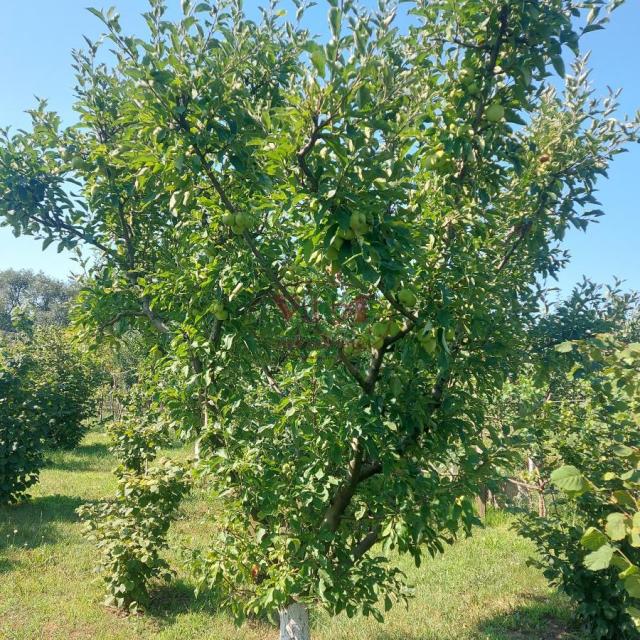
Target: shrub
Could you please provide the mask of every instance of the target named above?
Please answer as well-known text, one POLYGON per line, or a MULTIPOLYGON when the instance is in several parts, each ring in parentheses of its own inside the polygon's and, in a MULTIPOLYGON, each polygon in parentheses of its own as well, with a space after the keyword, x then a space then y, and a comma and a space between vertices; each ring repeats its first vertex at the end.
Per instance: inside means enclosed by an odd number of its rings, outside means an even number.
POLYGON ((121 468, 116 500, 95 505, 84 505, 77 510, 86 523, 86 530, 90 532, 102 554, 101 566, 107 593, 106 604, 135 611, 148 603, 148 585, 151 578, 168 579, 172 574, 170 567, 158 554, 166 546, 166 533, 176 514, 178 505, 188 486, 184 468, 163 458, 157 466, 143 473, 139 473, 121 468))
MULTIPOLYGON (((575 368, 574 375, 583 375, 588 384, 581 386, 584 393, 580 402, 591 412, 595 412, 606 429, 599 438, 593 438, 595 431, 581 427, 570 441, 559 451, 565 464, 551 474, 551 483, 566 494, 570 500, 563 510, 551 518, 540 518, 530 515, 522 517, 518 525, 520 533, 535 541, 541 558, 534 562, 554 585, 558 586, 576 602, 578 615, 593 638, 623 640, 640 638, 637 625, 640 621, 640 608, 635 600, 640 598, 640 448, 627 446, 619 441, 624 436, 635 445, 635 426, 640 405, 640 344, 622 345, 609 336, 599 336, 595 339, 578 344, 578 351, 586 360, 575 368)), ((565 343, 563 350, 575 349, 575 343, 565 343)))
POLYGON ((617 577, 617 570, 611 569, 595 573, 586 568, 583 563, 585 552, 580 542, 583 531, 582 527, 569 524, 560 520, 551 520, 531 514, 521 517, 518 526, 519 533, 535 542, 539 558, 530 560, 530 564, 540 569, 551 585, 560 589, 575 603, 577 617, 592 637, 601 640, 630 640, 639 638, 632 619, 627 611, 631 599, 617 577))
POLYGON ((111 422, 108 427, 111 443, 110 450, 120 463, 115 472, 118 478, 117 498, 95 505, 83 505, 78 511, 102 554, 101 567, 107 594, 105 603, 135 612, 148 604, 148 583, 153 579, 169 579, 173 573, 166 561, 159 554, 166 546, 166 536, 171 522, 175 519, 180 501, 189 486, 185 468, 163 457, 151 467, 161 446, 168 445, 169 439, 160 412, 143 385, 135 385, 130 389, 128 404, 124 407, 122 419, 111 422))
POLYGON ((11 335, 0 344, 0 502, 13 502, 19 499, 30 486, 37 482, 39 471, 44 462, 43 448, 48 447, 72 448, 79 443, 86 430, 82 423, 92 412, 95 404, 93 391, 97 384, 98 371, 88 356, 72 344, 69 333, 54 327, 36 328, 23 324, 25 330, 11 335))
POLYGON ((33 359, 27 354, 11 353, 6 350, 0 352, 0 503, 9 503, 18 501, 27 489, 37 482, 40 469, 43 463, 43 453, 44 435, 43 424, 39 417, 41 408, 38 406, 36 398, 24 384, 24 380, 28 376, 34 365, 33 359))
POLYGON ((48 445, 53 448, 72 449, 78 445, 86 432, 86 428, 82 423, 95 411, 96 401, 95 391, 100 381, 100 372, 89 356, 74 344, 69 332, 51 327, 36 330, 32 340, 22 348, 31 349, 35 365, 28 382, 33 393, 38 396, 46 431, 48 445))
POLYGON ((619 445, 614 448, 614 455, 625 460, 627 469, 622 472, 612 470, 604 476, 600 486, 596 486, 575 467, 568 465, 558 468, 552 477, 553 482, 579 504, 586 502, 599 505, 600 518, 584 518, 590 526, 580 532, 578 547, 580 551, 580 567, 577 572, 587 571, 593 576, 607 576, 612 584, 609 591, 616 594, 619 602, 624 604, 625 621, 631 620, 635 626, 635 631, 629 635, 623 635, 623 629, 614 628, 617 634, 603 637, 621 638, 626 637, 639 638, 640 618, 640 472, 640 448, 619 445))

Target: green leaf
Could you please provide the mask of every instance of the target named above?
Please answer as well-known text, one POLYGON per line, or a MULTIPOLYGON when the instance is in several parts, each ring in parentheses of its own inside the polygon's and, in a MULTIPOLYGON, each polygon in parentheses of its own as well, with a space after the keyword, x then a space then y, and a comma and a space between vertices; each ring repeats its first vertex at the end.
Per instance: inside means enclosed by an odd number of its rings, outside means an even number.
POLYGON ((581 538, 580 542, 583 547, 590 551, 595 551, 608 542, 607 537, 601 531, 594 527, 590 527, 585 532, 581 538))
POLYGON ((560 77, 564 78, 566 72, 565 67, 564 61, 560 55, 555 55, 551 57, 551 62, 554 68, 560 77))
POLYGON ((592 571, 598 571, 603 570, 609 567, 616 548, 608 544, 605 544, 595 551, 586 555, 584 559, 584 564, 586 568, 592 571))
POLYGON ((612 492, 612 498, 615 503, 622 506, 636 508, 636 502, 632 495, 629 491, 623 490, 617 490, 612 492))
POLYGON ((93 14, 94 16, 98 17, 101 21, 105 22, 105 18, 103 12, 97 9, 92 7, 88 7, 86 10, 93 14))
POLYGON ((640 576, 637 572, 624 579, 624 585, 625 589, 631 597, 636 598, 640 598, 640 576))
POLYGON ((332 34, 336 40, 339 36, 341 24, 341 11, 336 7, 331 7, 329 11, 329 20, 332 34))
POLYGON ((573 343, 569 341, 566 341, 557 345, 556 344, 555 351, 556 351, 560 353, 567 353, 572 351, 574 347, 573 343))
POLYGON ((578 469, 571 465, 566 465, 554 471, 551 475, 551 482, 557 487, 568 494, 575 496, 580 495, 589 489, 589 483, 578 469))
POLYGON ((605 528, 606 533, 612 540, 617 541, 624 539, 626 535, 626 517, 623 513, 612 513, 607 516, 607 520, 605 528))
POLYGON ((618 457, 626 458, 631 456, 634 452, 632 448, 622 444, 617 444, 612 447, 612 452, 618 457))
POLYGON ((316 47, 318 48, 314 48, 310 55, 313 64, 316 70, 323 79, 325 76, 326 59, 324 51, 321 47, 316 47))

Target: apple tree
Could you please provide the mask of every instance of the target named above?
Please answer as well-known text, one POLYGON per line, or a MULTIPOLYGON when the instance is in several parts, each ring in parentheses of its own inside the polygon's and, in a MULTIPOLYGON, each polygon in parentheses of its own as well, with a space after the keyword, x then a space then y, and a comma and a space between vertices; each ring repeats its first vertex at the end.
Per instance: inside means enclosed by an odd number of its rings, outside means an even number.
POLYGON ((440 551, 475 520, 470 500, 492 468, 491 430, 483 411, 521 361, 526 328, 538 310, 540 278, 555 275, 567 259, 560 244, 568 227, 582 228, 600 214, 593 190, 612 158, 636 137, 638 121, 616 121, 614 95, 597 101, 589 88, 586 59, 578 57, 569 76, 563 58, 578 53, 581 35, 604 27, 609 6, 602 0, 485 0, 382 2, 369 12, 349 0, 328 0, 328 37, 315 37, 307 27, 307 2, 296 0, 291 17, 276 2, 265 7, 259 20, 243 11, 241 0, 183 3, 184 16, 171 21, 161 0, 150 1, 146 37, 126 35, 115 12, 92 11, 104 22, 112 59, 104 55, 98 41, 75 53, 77 123, 66 129, 43 102, 32 111, 32 131, 2 132, 0 143, 0 213, 16 233, 32 235, 63 250, 81 246, 94 252, 91 278, 80 295, 80 317, 87 331, 121 336, 134 329, 150 340, 162 374, 154 379, 177 428, 199 441, 199 469, 219 506, 219 536, 191 559, 198 580, 239 616, 280 609, 282 638, 307 637, 307 604, 317 602, 333 612, 379 614, 405 593, 402 574, 386 560, 391 549, 420 558, 440 551))

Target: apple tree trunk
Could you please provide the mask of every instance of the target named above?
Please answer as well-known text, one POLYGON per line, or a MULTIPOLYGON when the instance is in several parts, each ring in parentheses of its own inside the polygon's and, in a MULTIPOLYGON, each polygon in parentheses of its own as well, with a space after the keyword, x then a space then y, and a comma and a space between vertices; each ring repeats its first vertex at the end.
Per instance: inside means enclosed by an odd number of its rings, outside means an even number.
POLYGON ((280 610, 280 640, 310 640, 310 633, 308 609, 306 605, 299 603, 292 603, 285 609, 280 610))

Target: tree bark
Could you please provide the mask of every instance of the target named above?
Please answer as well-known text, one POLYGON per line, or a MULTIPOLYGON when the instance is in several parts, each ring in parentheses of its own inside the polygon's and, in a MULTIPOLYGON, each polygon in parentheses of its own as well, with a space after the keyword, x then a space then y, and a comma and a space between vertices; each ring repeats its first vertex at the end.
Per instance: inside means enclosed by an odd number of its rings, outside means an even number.
POLYGON ((280 640, 310 640, 310 632, 308 610, 306 605, 299 603, 292 603, 285 609, 280 610, 280 640))
POLYGON ((540 483, 538 495, 538 512, 540 517, 546 517, 547 513, 546 504, 544 494, 544 484, 540 483))
POLYGON ((486 517, 487 497, 488 492, 485 486, 482 486, 478 496, 476 497, 476 501, 479 518, 483 519, 486 517))

